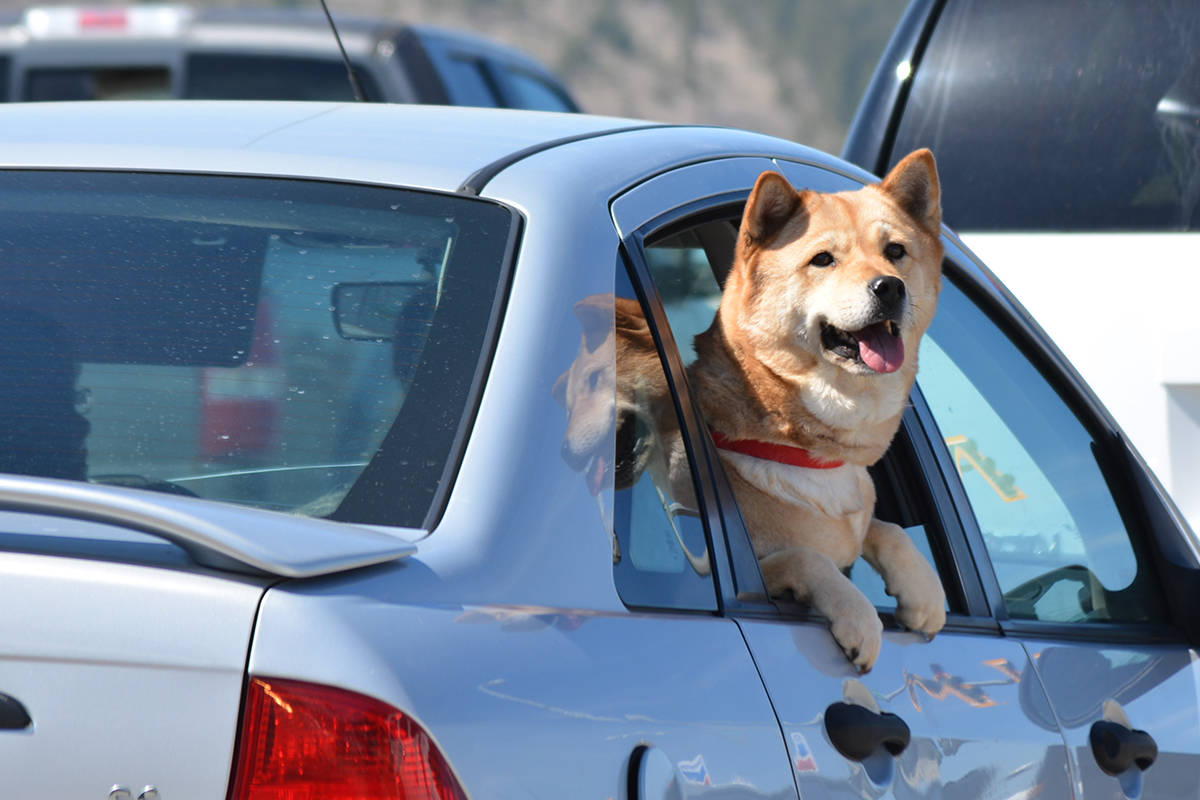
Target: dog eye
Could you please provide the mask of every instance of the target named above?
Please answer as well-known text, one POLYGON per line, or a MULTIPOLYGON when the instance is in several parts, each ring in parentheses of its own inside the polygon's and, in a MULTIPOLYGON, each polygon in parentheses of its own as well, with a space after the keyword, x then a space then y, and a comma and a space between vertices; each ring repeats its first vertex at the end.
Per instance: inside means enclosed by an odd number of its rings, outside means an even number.
POLYGON ((907 253, 906 248, 901 243, 893 242, 885 246, 883 253, 888 260, 894 262, 904 257, 907 253))
POLYGON ((821 251, 810 260, 810 264, 817 267, 828 267, 834 263, 834 257, 827 251, 821 251))

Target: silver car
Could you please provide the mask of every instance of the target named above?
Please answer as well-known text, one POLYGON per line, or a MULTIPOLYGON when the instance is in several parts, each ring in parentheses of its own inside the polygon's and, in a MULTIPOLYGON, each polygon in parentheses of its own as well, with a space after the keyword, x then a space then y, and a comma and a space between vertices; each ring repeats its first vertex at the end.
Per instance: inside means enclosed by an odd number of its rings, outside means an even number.
POLYGON ((948 230, 943 297, 922 351, 919 382, 895 445, 875 469, 880 516, 902 525, 936 566, 949 600, 947 629, 930 643, 896 625, 893 600, 868 568, 851 572, 885 619, 884 649, 874 671, 858 676, 833 642, 825 621, 790 601, 768 598, 736 503, 685 380, 692 336, 710 323, 745 199, 760 172, 778 169, 797 186, 836 191, 873 180, 865 171, 796 144, 744 131, 534 112, 380 105, 114 102, 0 107, 0 745, 6 792, 16 797, 129 798, 944 798, 1197 797, 1200 768, 1200 546, 1119 430, 1047 338, 948 230), (613 298, 635 298, 653 329, 692 469, 698 508, 627 466, 631 446, 654 432, 616 412, 613 298), (555 388, 574 364, 594 390, 590 411, 555 388))

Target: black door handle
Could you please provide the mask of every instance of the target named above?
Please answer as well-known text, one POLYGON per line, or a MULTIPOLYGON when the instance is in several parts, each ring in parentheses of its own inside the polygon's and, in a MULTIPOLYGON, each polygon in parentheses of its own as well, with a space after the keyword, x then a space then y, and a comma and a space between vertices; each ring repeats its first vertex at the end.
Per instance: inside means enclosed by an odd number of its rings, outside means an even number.
POLYGON ((836 749, 848 759, 862 762, 881 747, 893 756, 899 756, 909 744, 911 736, 908 726, 899 716, 886 712, 874 712, 862 706, 843 702, 835 702, 827 708, 824 717, 827 732, 836 749))
POLYGON ((6 694, 0 693, 0 730, 23 730, 31 725, 32 721, 24 706, 16 699, 6 694))
POLYGON ((1094 723, 1090 731, 1090 743, 1095 759, 1102 770, 1108 774, 1115 776, 1125 772, 1133 766, 1144 772, 1156 761, 1158 752, 1155 740, 1146 731, 1131 729, 1118 723, 1105 720, 1101 720, 1094 723))

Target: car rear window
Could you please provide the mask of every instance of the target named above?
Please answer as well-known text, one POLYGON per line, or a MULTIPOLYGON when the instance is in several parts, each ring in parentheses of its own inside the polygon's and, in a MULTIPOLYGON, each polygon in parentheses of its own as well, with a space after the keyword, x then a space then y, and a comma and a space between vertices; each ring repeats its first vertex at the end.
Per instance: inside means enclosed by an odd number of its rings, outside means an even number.
MULTIPOLYGON (((341 60, 308 57, 225 53, 198 53, 187 56, 183 97, 191 99, 326 101, 355 101, 355 95, 344 64, 341 60)), ((367 101, 379 101, 382 95, 370 72, 361 65, 355 65, 354 70, 367 101)))
POLYGON ((892 152, 893 163, 915 148, 930 147, 936 154, 943 183, 946 222, 959 230, 1195 230, 1200 222, 1200 64, 1195 47, 1200 38, 1200 4, 1158 0, 1130 3, 1119 0, 1009 0, 998 2, 947 2, 913 81, 892 152))
POLYGON ((23 98, 30 101, 130 100, 167 99, 171 93, 169 68, 151 66, 123 68, 101 67, 40 68, 26 70, 23 98))
POLYGON ((358 522, 422 527, 438 512, 436 498, 452 477, 454 444, 470 414, 472 388, 482 364, 515 217, 507 208, 475 199, 369 186, 310 181, 187 175, 27 171, 2 171, 0 180, 0 471, 137 487, 358 522))

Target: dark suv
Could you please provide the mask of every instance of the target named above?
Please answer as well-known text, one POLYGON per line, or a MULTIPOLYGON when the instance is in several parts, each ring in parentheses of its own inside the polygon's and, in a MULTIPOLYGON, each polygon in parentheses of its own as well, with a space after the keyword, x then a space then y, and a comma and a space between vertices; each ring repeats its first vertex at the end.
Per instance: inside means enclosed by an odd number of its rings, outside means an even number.
MULTIPOLYGON (((125 7, 34 7, 0 22, 0 100, 25 101, 151 98, 317 100, 354 100, 354 92, 327 20, 321 12, 289 9, 205 9, 171 5, 140 5, 125 7)), ((347 52, 366 100, 570 111, 580 110, 564 85, 550 70, 523 52, 480 37, 441 28, 379 20, 335 18, 347 52)))

